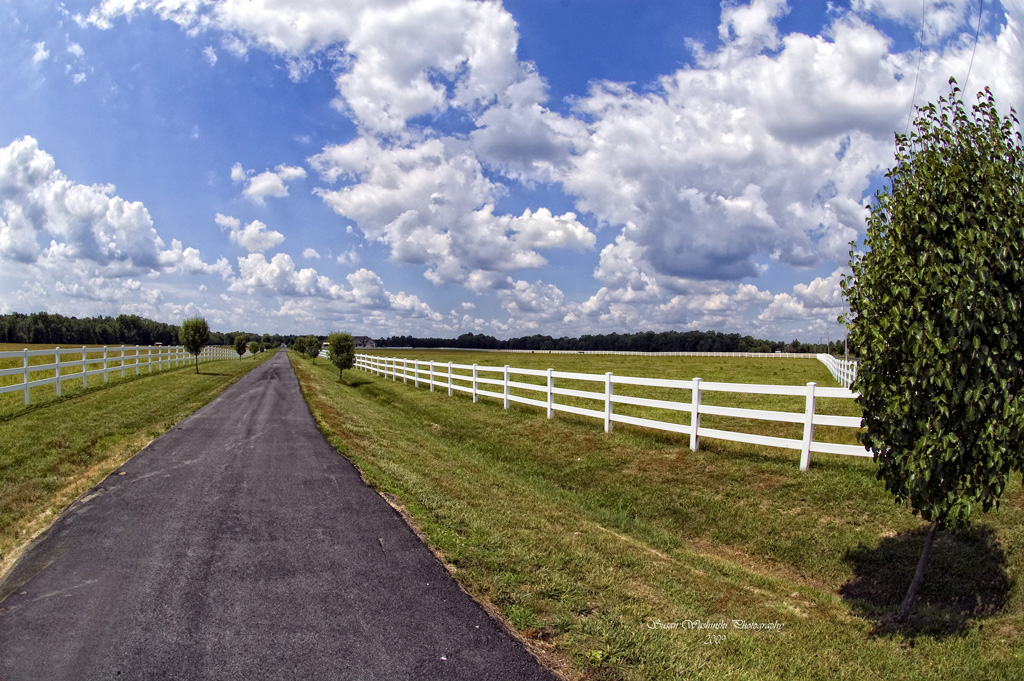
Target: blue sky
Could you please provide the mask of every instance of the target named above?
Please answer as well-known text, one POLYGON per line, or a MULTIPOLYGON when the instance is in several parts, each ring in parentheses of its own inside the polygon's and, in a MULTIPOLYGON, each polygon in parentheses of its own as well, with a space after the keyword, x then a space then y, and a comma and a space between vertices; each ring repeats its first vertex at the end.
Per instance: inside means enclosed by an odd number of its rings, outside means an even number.
POLYGON ((453 337, 468 332, 509 336, 703 329, 813 342, 840 337, 841 281, 851 241, 863 238, 865 209, 893 158, 893 131, 905 131, 911 107, 946 93, 951 75, 973 92, 988 84, 1003 110, 1024 109, 1024 0, 983 3, 980 38, 975 46, 981 3, 971 0, 860 0, 847 2, 564 0, 395 0, 366 2, 327 0, 0 0, 0 312, 43 310, 78 316, 131 313, 173 323, 200 313, 218 330, 453 337))

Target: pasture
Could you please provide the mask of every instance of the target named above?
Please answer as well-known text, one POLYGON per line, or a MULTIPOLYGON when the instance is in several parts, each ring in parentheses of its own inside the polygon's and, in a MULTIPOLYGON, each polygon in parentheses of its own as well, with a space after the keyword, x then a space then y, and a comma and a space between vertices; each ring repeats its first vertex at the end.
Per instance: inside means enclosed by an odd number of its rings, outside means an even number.
MULTIPOLYGON (((358 465, 365 478, 406 513, 468 591, 498 611, 540 655, 570 678, 607 679, 705 678, 710 679, 1014 679, 1024 670, 1024 604, 1016 578, 1024 562, 1024 492, 1015 478, 997 511, 977 517, 973 530, 959 536, 941 535, 935 546, 912 623, 901 628, 891 622, 915 567, 923 540, 923 523, 893 501, 878 480, 872 460, 817 454, 809 471, 798 471, 793 451, 706 439, 694 453, 686 436, 618 425, 607 435, 598 421, 560 413, 550 421, 541 409, 484 398, 474 405, 468 396, 418 388, 353 369, 340 385, 337 370, 326 361, 310 362, 290 353, 307 401, 330 442, 358 465)), ((822 363, 811 360, 422 352, 405 350, 385 354, 428 360, 569 371, 733 382, 835 385, 822 363)), ((728 394, 758 408, 800 411, 800 403, 763 406, 756 396, 728 394)))

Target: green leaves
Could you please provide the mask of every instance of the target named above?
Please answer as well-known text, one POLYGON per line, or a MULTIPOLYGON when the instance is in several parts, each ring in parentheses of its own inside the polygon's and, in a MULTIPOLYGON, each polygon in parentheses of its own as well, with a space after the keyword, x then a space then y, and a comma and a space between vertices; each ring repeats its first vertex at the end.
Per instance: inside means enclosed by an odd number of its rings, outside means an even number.
POLYGON ((850 250, 851 274, 841 283, 851 311, 842 320, 849 328, 851 341, 861 354, 861 368, 855 385, 865 416, 863 441, 875 455, 879 476, 898 503, 908 503, 915 513, 955 531, 968 524, 973 509, 987 510, 997 504, 1010 471, 1024 471, 1022 397, 1024 382, 1024 340, 1019 332, 1024 288, 1024 159, 1020 134, 1014 130, 1015 114, 1000 119, 992 96, 987 88, 968 112, 953 81, 950 95, 920 109, 911 134, 896 136, 895 164, 887 175, 892 184, 877 194, 869 216, 864 251, 850 250))

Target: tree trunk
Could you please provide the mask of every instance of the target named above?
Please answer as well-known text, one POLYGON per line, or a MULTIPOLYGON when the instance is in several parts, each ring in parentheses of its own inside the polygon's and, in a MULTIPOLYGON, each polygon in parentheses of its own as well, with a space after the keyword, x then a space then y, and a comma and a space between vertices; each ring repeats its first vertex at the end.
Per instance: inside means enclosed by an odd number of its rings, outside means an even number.
POLYGON ((921 583, 939 522, 935 520, 932 524, 929 530, 914 576, 903 601, 897 621, 902 623, 908 620, 913 602, 915 599, 921 583))
POLYGON ((198 359, 199 355, 197 353, 195 356, 195 361, 196 371, 197 375, 199 373, 198 368, 198 359))

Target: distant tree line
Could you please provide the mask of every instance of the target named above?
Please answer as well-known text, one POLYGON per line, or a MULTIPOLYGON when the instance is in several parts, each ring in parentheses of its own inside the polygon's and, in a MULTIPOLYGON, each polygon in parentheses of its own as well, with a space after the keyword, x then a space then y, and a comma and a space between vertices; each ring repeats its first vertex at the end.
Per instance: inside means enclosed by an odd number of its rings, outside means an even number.
MULTIPOLYGON (((152 345, 158 343, 165 345, 181 345, 180 326, 155 321, 134 315, 103 316, 78 318, 43 312, 29 314, 15 313, 0 315, 0 342, 9 343, 72 345, 152 345)), ((255 342, 263 349, 275 347, 283 343, 290 344, 295 341, 296 335, 261 334, 241 331, 223 332, 210 331, 208 345, 233 346, 236 337, 244 337, 247 342, 255 342)))
POLYGON ((790 342, 763 340, 735 333, 727 334, 715 331, 657 332, 647 331, 638 333, 624 334, 617 333, 554 338, 546 335, 534 335, 501 340, 489 335, 467 333, 455 338, 422 338, 410 336, 391 336, 377 339, 378 347, 395 347, 527 350, 668 352, 736 352, 769 353, 780 352, 803 353, 829 352, 841 355, 844 350, 842 340, 826 343, 808 344, 795 339, 790 342))

